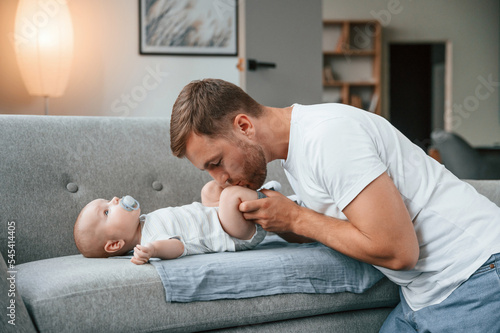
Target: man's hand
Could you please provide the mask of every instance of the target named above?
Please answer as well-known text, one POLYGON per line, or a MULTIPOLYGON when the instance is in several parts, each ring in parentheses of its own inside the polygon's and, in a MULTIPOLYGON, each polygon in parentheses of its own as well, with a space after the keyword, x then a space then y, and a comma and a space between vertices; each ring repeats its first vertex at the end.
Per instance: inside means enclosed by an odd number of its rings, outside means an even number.
POLYGON ((297 218, 297 216, 301 207, 294 202, 290 200, 285 196, 278 192, 270 190, 261 190, 268 197, 266 198, 242 202, 239 206, 239 210, 242 212, 245 219, 250 220, 262 226, 266 231, 280 233, 289 232, 293 232, 292 228, 292 224, 297 218))
POLYGON ((152 256, 153 256, 154 251, 154 247, 153 247, 150 242, 149 244, 143 245, 138 245, 134 247, 134 255, 132 259, 131 257, 131 262, 137 265, 141 265, 147 263, 152 256))
POLYGON ((299 235, 293 232, 293 224, 300 209, 305 209, 278 192, 270 190, 264 189, 262 191, 268 198, 246 201, 242 202, 239 206, 239 210, 243 213, 244 218, 260 225, 267 231, 274 232, 287 241, 291 243, 307 243, 314 242, 315 240, 299 235))

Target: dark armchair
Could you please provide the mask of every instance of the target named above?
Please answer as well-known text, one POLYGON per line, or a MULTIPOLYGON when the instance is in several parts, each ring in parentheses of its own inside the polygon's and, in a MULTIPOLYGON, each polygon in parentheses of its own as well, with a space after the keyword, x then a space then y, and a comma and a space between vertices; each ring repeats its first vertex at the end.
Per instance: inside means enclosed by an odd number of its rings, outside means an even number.
POLYGON ((454 133, 441 130, 436 130, 431 133, 432 146, 429 150, 429 154, 443 164, 449 170, 461 179, 500 179, 500 155, 496 158, 493 156, 487 156, 477 149, 472 146, 460 136, 454 133))

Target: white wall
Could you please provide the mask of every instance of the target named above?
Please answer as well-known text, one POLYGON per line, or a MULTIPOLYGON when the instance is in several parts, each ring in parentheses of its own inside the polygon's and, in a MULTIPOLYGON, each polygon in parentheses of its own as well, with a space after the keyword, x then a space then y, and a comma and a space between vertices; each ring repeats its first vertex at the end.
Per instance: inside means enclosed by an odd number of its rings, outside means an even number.
MULTIPOLYGON (((151 56, 139 55, 138 12, 138 0, 68 0, 74 26, 75 54, 70 79, 65 93, 62 97, 50 99, 50 114, 55 115, 124 116, 151 116, 170 117, 172 105, 181 89, 192 80, 210 77, 220 78, 238 84, 237 57, 195 56, 151 56)), ((17 0, 0 0, 0 113, 9 114, 43 114, 43 98, 30 96, 27 92, 21 79, 10 38, 13 32, 17 0)))
POLYGON ((388 63, 387 59, 389 42, 449 42, 452 47, 452 78, 451 97, 452 103, 449 108, 454 111, 449 119, 452 129, 463 136, 474 145, 491 145, 500 142, 499 99, 499 40, 500 36, 499 17, 500 2, 496 0, 368 0, 323 0, 323 19, 378 19, 383 25, 383 68, 384 114, 388 113, 387 93, 388 63), (495 82, 487 87, 483 84, 484 80, 495 82))
MULTIPOLYGON (((56 115, 97 115, 170 116, 171 108, 179 91, 191 80, 207 77, 215 77, 239 84, 239 75, 236 69, 237 57, 140 56, 138 52, 138 0, 68 0, 75 31, 75 56, 68 87, 63 97, 50 99, 50 113, 56 115), (138 94, 146 81, 151 79, 151 71, 159 71, 158 85, 144 96, 138 94)), ((378 17, 384 25, 383 87, 387 94, 387 47, 390 42, 412 42, 449 41, 453 47, 452 64, 453 68, 452 105, 455 111, 452 120, 453 129, 475 145, 489 145, 500 141, 499 102, 499 87, 495 85, 486 90, 481 82, 481 78, 499 82, 499 0, 323 0, 323 18, 328 19, 373 19, 378 17)), ((28 95, 20 76, 12 45, 9 38, 13 32, 17 0, 0 0, 0 113, 29 114, 43 114, 43 98, 28 95)))

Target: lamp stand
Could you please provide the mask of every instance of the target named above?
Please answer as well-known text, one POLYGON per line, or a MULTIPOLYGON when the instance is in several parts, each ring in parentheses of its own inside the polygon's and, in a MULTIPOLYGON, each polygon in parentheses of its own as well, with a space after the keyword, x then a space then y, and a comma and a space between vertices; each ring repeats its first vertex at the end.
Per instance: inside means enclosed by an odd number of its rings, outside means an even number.
POLYGON ((49 98, 48 96, 44 96, 44 105, 45 115, 49 115, 49 98))

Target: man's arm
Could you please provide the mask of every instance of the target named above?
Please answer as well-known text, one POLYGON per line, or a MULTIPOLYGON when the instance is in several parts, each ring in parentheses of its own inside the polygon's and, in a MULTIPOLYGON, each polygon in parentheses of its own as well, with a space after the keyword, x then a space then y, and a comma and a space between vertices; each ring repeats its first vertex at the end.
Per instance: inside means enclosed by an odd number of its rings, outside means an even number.
POLYGON ((418 260, 419 252, 418 241, 410 217, 399 192, 388 175, 383 173, 363 190, 343 211, 349 221, 346 221, 323 215, 307 208, 296 205, 284 196, 267 191, 265 193, 269 198, 258 201, 250 201, 244 202, 239 206, 246 219, 251 219, 262 225, 265 230, 276 232, 292 232, 318 241, 346 255, 364 262, 396 270, 412 269, 418 260))

